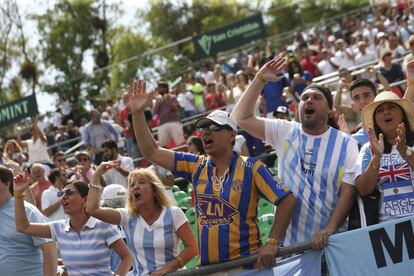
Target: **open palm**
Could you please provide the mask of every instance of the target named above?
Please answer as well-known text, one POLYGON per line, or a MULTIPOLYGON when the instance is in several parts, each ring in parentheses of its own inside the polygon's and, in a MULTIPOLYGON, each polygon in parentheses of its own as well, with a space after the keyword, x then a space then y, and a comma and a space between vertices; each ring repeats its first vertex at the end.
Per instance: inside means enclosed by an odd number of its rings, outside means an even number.
POLYGON ((279 77, 276 75, 283 71, 286 66, 286 58, 284 57, 279 57, 274 59, 273 59, 268 62, 259 70, 258 74, 260 74, 265 81, 277 81, 281 79, 280 75, 279 77))
POLYGON ((381 157, 384 151, 384 140, 383 135, 384 134, 380 133, 378 138, 377 138, 374 130, 372 130, 374 129, 370 127, 368 128, 368 132, 371 148, 373 154, 379 157, 381 157))
POLYGON ((134 112, 143 111, 149 104, 152 98, 152 93, 147 93, 146 88, 146 82, 142 80, 136 80, 132 85, 128 86, 129 102, 129 106, 131 111, 134 112))

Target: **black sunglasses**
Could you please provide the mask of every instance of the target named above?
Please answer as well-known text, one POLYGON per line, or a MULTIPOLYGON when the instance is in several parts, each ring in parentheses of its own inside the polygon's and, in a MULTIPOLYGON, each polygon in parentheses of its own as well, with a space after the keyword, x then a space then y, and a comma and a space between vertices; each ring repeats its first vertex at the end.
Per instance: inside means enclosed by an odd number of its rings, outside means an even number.
POLYGON ((59 191, 58 190, 57 195, 59 198, 63 196, 64 195, 70 196, 76 193, 76 191, 71 189, 65 189, 67 190, 59 191))
POLYGON ((56 162, 60 163, 65 162, 66 162, 66 159, 56 159, 56 162))
POLYGON ((230 126, 226 125, 220 125, 216 124, 212 123, 214 124, 207 125, 200 127, 200 130, 201 132, 205 130, 206 129, 210 130, 208 131, 216 132, 224 129, 231 130, 233 129, 230 126))

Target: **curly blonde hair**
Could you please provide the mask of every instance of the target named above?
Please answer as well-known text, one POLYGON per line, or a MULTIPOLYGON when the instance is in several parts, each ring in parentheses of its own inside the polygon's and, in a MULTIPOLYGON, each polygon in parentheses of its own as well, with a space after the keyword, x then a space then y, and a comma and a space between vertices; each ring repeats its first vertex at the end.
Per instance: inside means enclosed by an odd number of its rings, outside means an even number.
POLYGON ((158 207, 164 207, 162 206, 168 207, 172 205, 172 202, 166 193, 164 185, 156 174, 147 169, 139 168, 140 169, 135 169, 129 173, 128 178, 127 201, 126 207, 129 215, 137 215, 139 212, 138 207, 133 203, 131 191, 130 187, 131 183, 136 177, 140 177, 151 184, 155 195, 155 205, 158 207))

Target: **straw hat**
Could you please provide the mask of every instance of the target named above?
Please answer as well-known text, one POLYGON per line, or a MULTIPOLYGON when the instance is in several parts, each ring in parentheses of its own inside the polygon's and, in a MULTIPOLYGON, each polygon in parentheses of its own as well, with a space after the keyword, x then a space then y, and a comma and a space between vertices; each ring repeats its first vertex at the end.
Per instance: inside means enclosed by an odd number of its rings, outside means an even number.
POLYGON ((402 99, 394 93, 389 91, 385 91, 380 93, 375 97, 374 101, 365 107, 362 111, 362 118, 363 128, 366 129, 374 126, 374 113, 377 107, 383 103, 388 102, 394 103, 400 106, 404 112, 406 116, 409 123, 411 129, 414 129, 414 106, 410 100, 406 99, 402 99))

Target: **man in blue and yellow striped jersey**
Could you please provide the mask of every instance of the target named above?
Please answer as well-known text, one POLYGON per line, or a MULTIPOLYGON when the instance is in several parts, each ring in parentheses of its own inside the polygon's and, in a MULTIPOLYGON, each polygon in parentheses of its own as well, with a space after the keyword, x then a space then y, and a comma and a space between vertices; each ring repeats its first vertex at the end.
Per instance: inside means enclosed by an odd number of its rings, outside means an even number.
POLYGON ((136 81, 128 90, 130 94, 130 105, 133 115, 133 121, 136 138, 144 156, 153 162, 191 181, 195 187, 196 199, 200 257, 201 265, 224 262, 243 256, 249 256, 259 249, 258 266, 269 268, 275 265, 275 257, 279 247, 279 240, 283 238, 286 228, 290 222, 295 202, 294 198, 285 184, 272 175, 262 162, 252 158, 240 156, 232 151, 236 133, 236 125, 227 112, 221 111, 215 111, 196 122, 196 126, 200 128, 202 133, 202 140, 206 155, 198 155, 175 152, 158 146, 146 125, 144 114, 144 109, 151 100, 151 95, 146 93, 146 84, 142 81, 136 81), (259 196, 278 205, 276 214, 277 222, 273 224, 268 241, 264 246, 260 247, 260 235, 257 222, 257 204, 259 196))

